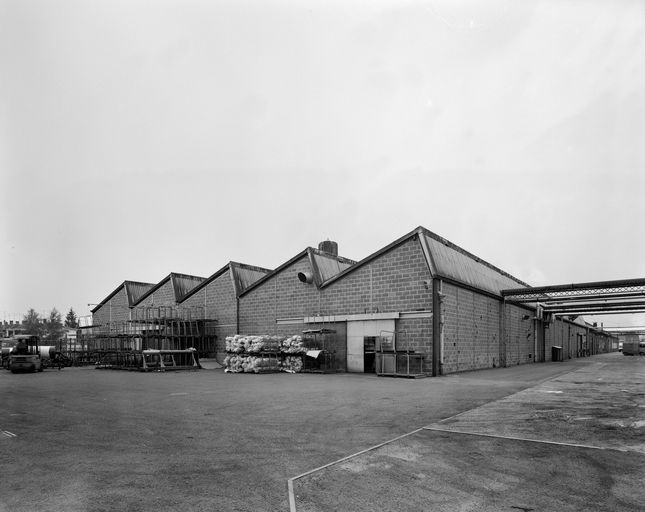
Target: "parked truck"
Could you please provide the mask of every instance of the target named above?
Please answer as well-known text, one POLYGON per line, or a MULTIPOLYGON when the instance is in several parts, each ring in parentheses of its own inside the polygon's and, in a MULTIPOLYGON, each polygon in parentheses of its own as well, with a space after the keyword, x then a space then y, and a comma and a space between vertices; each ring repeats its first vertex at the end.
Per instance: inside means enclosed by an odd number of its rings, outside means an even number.
POLYGON ((633 340, 624 341, 622 350, 623 354, 627 356, 634 355, 645 355, 645 341, 633 340))

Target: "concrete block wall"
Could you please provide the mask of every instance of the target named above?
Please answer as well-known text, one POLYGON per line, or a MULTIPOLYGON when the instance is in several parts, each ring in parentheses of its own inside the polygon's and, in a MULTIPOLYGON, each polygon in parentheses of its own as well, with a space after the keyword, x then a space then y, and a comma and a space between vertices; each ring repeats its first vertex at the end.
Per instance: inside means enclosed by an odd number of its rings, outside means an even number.
MULTIPOLYGON (((547 331, 552 331, 548 334, 553 337, 553 344, 559 346, 563 347, 565 359, 610 352, 613 350, 612 344, 615 340, 610 336, 605 333, 596 332, 586 327, 564 319, 558 318, 547 331), (583 346, 580 347, 579 335, 582 335, 583 346)), ((547 360, 551 360, 550 356, 547 360)))
POLYGON ((203 314, 202 318, 209 320, 215 319, 217 323, 214 330, 216 336, 215 347, 216 357, 222 361, 225 356, 225 337, 237 334, 237 304, 236 293, 229 268, 215 279, 193 294, 180 304, 181 308, 192 308, 196 310, 201 309, 203 314))
POLYGON ((535 354, 534 341, 535 337, 533 323, 533 318, 535 314, 533 310, 509 304, 503 306, 505 309, 505 344, 506 366, 510 366, 534 362, 535 354))
POLYGON ((606 353, 614 351, 613 347, 615 342, 617 343, 617 340, 608 335, 604 334, 596 334, 597 338, 598 353, 606 353))
POLYGON ((551 349, 554 345, 562 347, 564 360, 583 356, 579 353, 578 346, 578 334, 582 335, 584 340, 587 335, 587 328, 565 319, 558 317, 549 326, 545 331, 545 345, 546 361, 552 361, 552 353, 551 349))
POLYGON ((545 330, 545 361, 552 361, 552 346, 558 346, 562 347, 564 360, 569 358, 568 335, 567 337, 568 332, 564 323, 561 319, 556 319, 555 321, 551 322, 545 330))
POLYGON ((559 317, 557 317, 545 330, 545 349, 546 361, 552 361, 552 347, 557 346, 562 347, 563 353, 563 357, 565 360, 578 357, 576 346, 576 333, 586 334, 586 329, 574 323, 559 317))
POLYGON ((442 303, 444 347, 442 371, 443 374, 477 369, 497 367, 501 365, 499 352, 499 324, 500 302, 488 296, 444 282, 441 288, 445 298, 442 303))
POLYGON ((289 325, 278 325, 276 319, 301 318, 311 315, 314 311, 318 311, 317 302, 318 293, 315 285, 300 282, 297 276, 298 272, 311 272, 311 267, 306 254, 280 272, 272 276, 267 280, 240 297, 239 304, 240 334, 255 335, 267 334, 274 335, 288 335, 293 334, 293 328, 289 325))
POLYGON ((397 342, 397 350, 402 350, 407 349, 419 353, 424 354, 423 369, 425 373, 432 373, 433 353, 433 318, 401 318, 395 322, 397 332, 404 333, 398 335, 397 342))
POLYGON ((176 306, 176 301, 173 284, 171 279, 168 279, 164 284, 136 305, 137 308, 151 307, 156 306, 176 306))
POLYGON ((110 323, 115 324, 122 323, 130 319, 130 309, 127 294, 123 285, 118 292, 114 295, 103 305, 96 311, 92 315, 92 321, 93 325, 101 325, 95 332, 108 332, 110 323))
POLYGON ((585 331, 579 326, 571 322, 561 321, 564 336, 567 342, 569 355, 570 358, 575 358, 581 356, 578 338, 578 334, 585 334, 585 331))
MULTIPOLYGON (((340 279, 321 289, 312 284, 301 283, 297 278, 297 273, 312 271, 306 254, 278 273, 240 297, 240 331, 244 334, 265 334, 288 335, 296 334, 302 329, 302 325, 277 323, 278 319, 295 319, 319 315, 344 315, 411 311, 432 309, 432 289, 423 282, 431 279, 425 258, 418 240, 410 239, 373 259, 340 279)), ((404 323, 414 344, 432 358, 431 320, 404 323)))
POLYGON ((343 313, 352 314, 412 311, 432 309, 432 286, 427 287, 424 281, 432 280, 418 240, 411 239, 385 253, 323 289, 321 299, 322 306, 336 314, 343 313))

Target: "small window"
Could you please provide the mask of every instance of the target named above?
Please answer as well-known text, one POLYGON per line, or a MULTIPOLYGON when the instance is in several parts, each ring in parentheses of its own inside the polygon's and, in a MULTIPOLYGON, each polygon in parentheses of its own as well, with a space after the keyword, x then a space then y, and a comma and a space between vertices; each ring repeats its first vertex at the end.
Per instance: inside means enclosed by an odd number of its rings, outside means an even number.
POLYGON ((365 336, 364 339, 364 351, 367 352, 375 352, 376 348, 376 344, 377 338, 376 336, 365 336))

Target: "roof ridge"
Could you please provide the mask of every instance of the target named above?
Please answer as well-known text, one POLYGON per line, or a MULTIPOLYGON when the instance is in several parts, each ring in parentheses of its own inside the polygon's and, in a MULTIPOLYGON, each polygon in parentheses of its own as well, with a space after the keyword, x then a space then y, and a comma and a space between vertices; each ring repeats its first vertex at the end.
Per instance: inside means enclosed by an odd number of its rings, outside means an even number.
POLYGON ((352 264, 356 264, 356 261, 339 255, 335 255, 326 251, 312 247, 309 247, 313 253, 330 258, 338 260, 340 262, 352 264))

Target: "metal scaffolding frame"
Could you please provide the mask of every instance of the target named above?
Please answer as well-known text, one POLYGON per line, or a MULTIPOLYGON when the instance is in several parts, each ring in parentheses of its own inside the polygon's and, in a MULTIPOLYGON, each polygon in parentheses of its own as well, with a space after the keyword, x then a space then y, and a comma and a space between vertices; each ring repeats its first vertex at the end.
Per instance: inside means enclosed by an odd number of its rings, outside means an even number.
POLYGON ((203 306, 194 308, 171 306, 143 306, 131 309, 129 320, 123 320, 96 327, 80 335, 79 343, 84 347, 83 362, 94 363, 101 359, 101 354, 110 353, 141 353, 146 350, 183 350, 194 349, 200 357, 215 351, 217 320, 206 318, 203 306))

